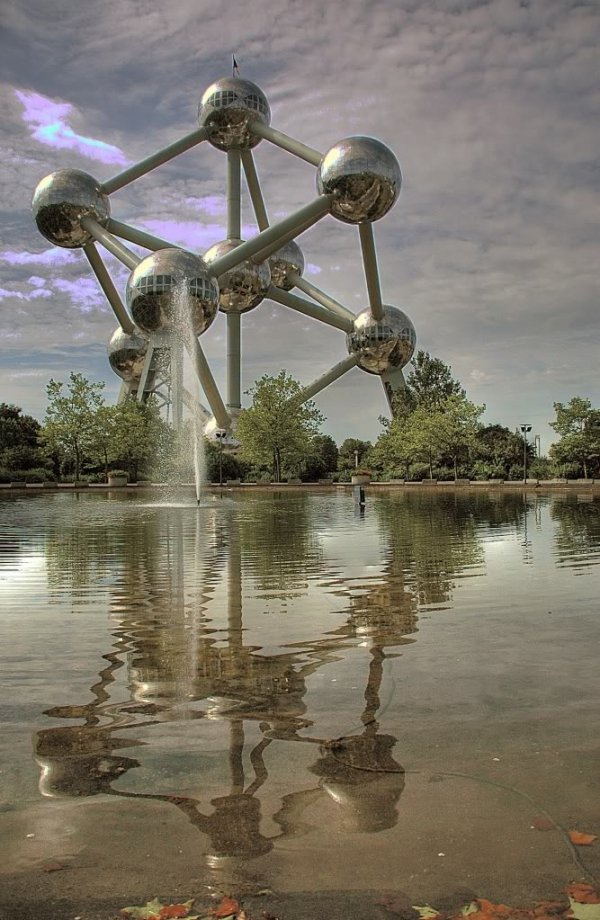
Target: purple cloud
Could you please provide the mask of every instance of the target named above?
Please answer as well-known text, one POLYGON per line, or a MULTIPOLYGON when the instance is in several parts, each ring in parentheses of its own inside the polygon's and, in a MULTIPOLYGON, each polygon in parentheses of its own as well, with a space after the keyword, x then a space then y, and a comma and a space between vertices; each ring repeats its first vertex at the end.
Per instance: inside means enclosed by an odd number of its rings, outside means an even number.
POLYGON ((102 292, 94 278, 81 278, 75 281, 70 281, 66 279, 54 279, 53 284, 55 289, 68 295, 73 303, 78 306, 82 313, 88 313, 97 308, 106 309, 106 301, 102 292))
POLYGON ((62 248, 56 247, 38 253, 34 253, 26 251, 6 251, 0 252, 0 259, 10 265, 20 265, 37 264, 46 265, 65 264, 72 261, 75 257, 74 251, 62 248))
MULTIPOLYGON (((176 245, 182 246, 192 251, 203 253, 215 243, 226 238, 226 229, 223 225, 215 223, 205 224, 196 221, 156 220, 147 220, 143 222, 143 226, 155 235, 176 245)), ((256 234, 257 229, 254 225, 242 226, 242 234, 244 239, 250 239, 256 234)))
POLYGON ((215 217, 223 216, 226 211, 226 200, 224 195, 208 195, 201 197, 189 197, 185 198, 185 203, 191 207, 195 208, 210 216, 215 217))
POLYGON ((0 288, 0 300, 11 298, 24 299, 25 295, 20 291, 16 291, 0 288))
POLYGON ((68 103, 57 103, 35 92, 14 91, 24 108, 23 119, 30 127, 32 137, 41 143, 59 149, 72 149, 89 158, 108 164, 125 165, 128 161, 120 149, 102 141, 77 134, 66 121, 73 112, 73 106, 68 103))

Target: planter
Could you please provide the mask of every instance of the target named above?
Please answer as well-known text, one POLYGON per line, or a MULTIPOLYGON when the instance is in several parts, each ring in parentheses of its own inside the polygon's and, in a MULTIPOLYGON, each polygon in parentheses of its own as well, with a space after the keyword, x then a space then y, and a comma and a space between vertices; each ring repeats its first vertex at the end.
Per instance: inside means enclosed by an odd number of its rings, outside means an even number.
POLYGON ((114 475, 108 474, 108 483, 109 487, 123 487, 127 485, 127 475, 114 475))
POLYGON ((351 485, 360 485, 367 484, 371 482, 371 476, 368 474, 351 474, 351 485))

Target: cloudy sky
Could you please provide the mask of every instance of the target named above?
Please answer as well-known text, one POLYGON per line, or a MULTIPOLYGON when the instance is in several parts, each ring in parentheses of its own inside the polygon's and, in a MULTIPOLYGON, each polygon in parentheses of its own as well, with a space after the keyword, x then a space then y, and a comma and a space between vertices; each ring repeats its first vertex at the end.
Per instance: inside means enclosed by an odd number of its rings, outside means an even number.
MULTIPOLYGON (((106 383, 106 398, 115 400, 120 382, 107 365, 106 344, 117 324, 81 252, 53 248, 39 234, 30 215, 31 194, 42 177, 58 168, 75 167, 104 180, 195 128, 198 100, 212 80, 231 73, 231 53, 236 55, 241 75, 259 84, 270 101, 273 126, 323 152, 348 134, 371 134, 392 147, 402 165, 403 188, 395 208, 374 226, 384 301, 404 309, 415 323, 419 347, 447 361, 473 401, 486 404, 485 420, 510 426, 530 421, 546 450, 551 438, 552 403, 583 394, 600 406, 598 280, 600 86, 598 75, 600 8, 597 0, 265 0, 178 0, 170 5, 153 0, 4 0, 0 17, 0 171, 3 187, 0 250, 0 398, 42 419, 48 378, 66 380, 71 369, 106 383)), ((204 143, 111 196, 112 215, 201 253, 225 236, 225 155, 204 143)), ((267 301, 243 318, 243 389, 264 373, 277 373, 282 366, 306 384, 346 356, 344 335, 267 301)), ((368 304, 356 229, 328 217, 300 238, 311 281, 357 312, 368 304)), ((316 399, 327 419, 324 429, 340 441, 348 435, 375 439, 387 407, 379 379, 354 369, 316 399)), ((254 153, 270 217, 275 221, 315 198, 315 168, 262 141, 254 153)), ((220 315, 201 340, 222 393, 225 389, 225 317, 220 315)), ((107 256, 106 263, 122 293, 129 270, 107 256)), ((251 208, 244 200, 244 233, 253 234, 251 208)))

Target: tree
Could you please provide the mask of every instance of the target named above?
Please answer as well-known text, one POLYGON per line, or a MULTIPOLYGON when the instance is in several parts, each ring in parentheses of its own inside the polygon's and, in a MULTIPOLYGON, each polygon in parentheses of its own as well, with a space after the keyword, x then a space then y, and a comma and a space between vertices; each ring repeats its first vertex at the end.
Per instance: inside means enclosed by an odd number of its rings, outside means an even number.
POLYGON ((325 478, 327 474, 335 472, 338 466, 338 449, 336 444, 332 437, 328 435, 319 434, 314 437, 310 446, 310 450, 304 461, 301 477, 304 481, 313 482, 319 479, 325 478))
POLYGON ((102 405, 96 411, 94 436, 89 451, 91 460, 97 460, 103 465, 105 478, 108 479, 109 463, 113 460, 114 448, 114 443, 119 407, 102 405))
POLYGON ((394 418, 373 449, 373 458, 378 463, 383 463, 389 470, 404 467, 406 477, 410 464, 419 461, 427 464, 430 478, 433 478, 434 465, 439 465, 445 461, 453 464, 455 479, 458 475, 458 461, 468 455, 479 427, 479 418, 484 410, 484 406, 477 406, 467 400, 465 395, 451 394, 435 408, 424 400, 406 416, 394 418))
POLYGON ((450 396, 466 397, 466 393, 457 380, 452 377, 451 368, 440 359, 432 356, 427 352, 419 350, 411 361, 411 371, 406 379, 407 389, 406 394, 400 394, 400 399, 409 409, 424 406, 434 409, 439 409, 450 396))
MULTIPOLYGON (((509 479, 512 471, 523 469, 523 438, 508 428, 497 423, 480 428, 474 441, 472 456, 475 462, 476 471, 481 478, 498 478, 509 479)), ((532 461, 534 457, 534 446, 528 441, 527 450, 528 461, 532 461)))
POLYGON ((39 445, 40 423, 33 417, 22 414, 22 409, 14 405, 0 403, 0 466, 10 470, 29 469, 42 464, 39 445))
POLYGON ((94 449, 95 438, 97 437, 97 412, 104 403, 101 393, 105 383, 91 383, 81 374, 71 372, 66 394, 63 390, 64 384, 51 379, 47 386, 48 405, 42 431, 42 440, 50 450, 56 450, 63 460, 69 460, 73 462, 75 481, 79 480, 83 461, 94 449))
POLYGON ((598 470, 600 454, 600 410, 593 408, 589 399, 576 396, 571 399, 568 404, 554 403, 556 418, 550 425, 560 436, 560 441, 550 447, 550 454, 555 461, 562 464, 577 463, 583 471, 584 478, 588 478, 590 463, 598 470))
POLYGON ((339 449, 338 458, 338 468, 341 470, 355 468, 356 465, 360 466, 365 463, 372 446, 371 442, 355 438, 346 438, 339 449))
POLYGON ((113 409, 111 427, 109 455, 111 462, 118 462, 128 471, 130 481, 137 481, 140 470, 150 459, 157 460, 161 453, 164 442, 172 433, 170 426, 162 419, 156 402, 152 399, 143 403, 130 396, 113 409))
POLYGON ((282 370, 277 377, 266 375, 259 379, 248 392, 253 401, 252 406, 240 413, 236 432, 241 444, 242 456, 253 464, 270 466, 275 480, 280 482, 283 470, 297 472, 304 458, 309 455, 312 440, 318 433, 324 417, 312 401, 300 403, 298 397, 302 390, 301 384, 282 370))
POLYGON ((458 460, 467 460, 474 445, 479 428, 479 420, 485 409, 485 405, 476 405, 467 399, 463 390, 461 394, 455 394, 449 395, 439 409, 439 437, 442 455, 442 459, 448 458, 452 461, 455 481, 458 477, 458 460))

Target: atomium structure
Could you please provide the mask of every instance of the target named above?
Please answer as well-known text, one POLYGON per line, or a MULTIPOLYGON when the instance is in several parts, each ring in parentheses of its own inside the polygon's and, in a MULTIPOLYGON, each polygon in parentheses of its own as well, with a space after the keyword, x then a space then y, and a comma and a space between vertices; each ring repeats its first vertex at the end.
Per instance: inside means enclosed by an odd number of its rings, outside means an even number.
POLYGON ((181 424, 185 408, 200 415, 206 436, 232 439, 241 405, 241 316, 267 299, 345 332, 348 356, 303 389, 298 399, 305 402, 355 366, 381 378, 391 409, 393 394, 404 387, 402 369, 412 357, 416 342, 414 326, 404 312, 382 300, 372 223, 385 216, 397 200, 401 185, 401 170, 393 151, 374 138, 358 136, 344 138, 322 153, 271 127, 270 107, 262 90, 250 81, 235 76, 218 79, 205 90, 199 105, 197 129, 102 183, 79 169, 62 169, 47 176, 38 185, 33 198, 33 213, 40 233, 56 246, 82 249, 120 324, 107 345, 110 366, 122 379, 120 398, 158 396, 160 406, 168 406, 175 429, 181 424), (147 173, 205 141, 226 155, 227 226, 225 239, 198 255, 111 217, 110 196, 147 173), (304 255, 294 239, 328 214, 344 223, 357 225, 367 290, 365 308, 357 315, 303 277, 304 255), (282 220, 270 225, 252 150, 265 140, 315 167, 317 198, 282 220), (227 322, 227 400, 221 396, 199 340, 221 311, 227 322), (99 253, 98 243, 131 270, 123 302, 99 253), (243 173, 259 232, 250 240, 241 240, 241 179, 243 173), (183 386, 183 359, 187 351, 210 411, 183 386), (127 241, 150 252, 142 259, 128 247, 127 241))

